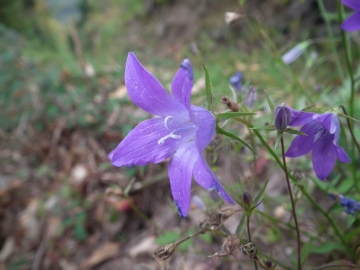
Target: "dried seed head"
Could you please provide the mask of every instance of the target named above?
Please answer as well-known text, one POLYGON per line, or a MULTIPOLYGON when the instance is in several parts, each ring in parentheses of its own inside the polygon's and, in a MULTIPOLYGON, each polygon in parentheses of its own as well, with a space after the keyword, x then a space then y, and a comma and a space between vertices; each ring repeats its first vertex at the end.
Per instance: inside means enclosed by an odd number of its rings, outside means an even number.
POLYGON ((223 223, 225 221, 235 213, 243 209, 238 209, 231 207, 225 207, 221 209, 213 211, 210 213, 208 218, 203 222, 200 225, 201 228, 205 229, 205 228, 213 230, 219 230, 223 223))
POLYGON ((234 112, 238 112, 239 111, 239 107, 237 103, 231 101, 226 97, 222 97, 222 103, 225 104, 226 104, 226 105, 230 110, 234 112))
POLYGON ((246 205, 250 207, 252 202, 252 200, 251 196, 248 192, 244 192, 243 196, 243 200, 246 205))
POLYGON ((209 256, 210 257, 221 257, 229 255, 229 254, 235 257, 237 256, 240 246, 240 238, 236 235, 231 235, 229 236, 228 236, 222 246, 222 247, 221 251, 209 256))
POLYGON ((257 250, 255 244, 251 242, 248 243, 240 247, 245 255, 251 258, 256 258, 257 250))
POLYGON ((172 243, 174 244, 169 244, 164 247, 160 248, 159 250, 154 253, 154 257, 159 261, 164 261, 170 258, 174 253, 178 244, 176 243, 172 243))

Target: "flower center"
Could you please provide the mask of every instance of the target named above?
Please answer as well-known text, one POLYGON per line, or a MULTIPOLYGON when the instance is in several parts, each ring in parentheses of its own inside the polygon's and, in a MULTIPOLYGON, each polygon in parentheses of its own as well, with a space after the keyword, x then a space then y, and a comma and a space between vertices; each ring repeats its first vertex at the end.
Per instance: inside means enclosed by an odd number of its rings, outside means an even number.
POLYGON ((164 124, 167 130, 171 131, 170 132, 169 134, 159 139, 158 142, 159 145, 163 144, 166 140, 170 138, 175 139, 181 139, 182 137, 181 133, 182 134, 195 128, 196 128, 196 124, 195 126, 190 120, 184 121, 186 122, 175 123, 175 127, 171 127, 170 124, 174 122, 173 117, 171 116, 167 116, 164 120, 164 124))
POLYGON ((322 126, 320 126, 316 132, 315 130, 314 143, 316 142, 320 139, 324 137, 324 136, 327 132, 327 130, 322 126))

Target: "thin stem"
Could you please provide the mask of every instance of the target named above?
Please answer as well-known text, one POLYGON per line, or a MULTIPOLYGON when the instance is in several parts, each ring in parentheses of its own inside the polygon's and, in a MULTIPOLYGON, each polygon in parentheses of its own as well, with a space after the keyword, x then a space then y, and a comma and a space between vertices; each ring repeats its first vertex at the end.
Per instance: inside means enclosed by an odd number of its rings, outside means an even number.
MULTIPOLYGON (((360 154, 360 146, 358 142, 357 141, 355 136, 349 119, 347 118, 346 118, 348 125, 350 133, 352 137, 353 141, 355 144, 360 154)), ((349 116, 344 106, 343 105, 339 105, 339 106, 343 111, 345 115, 349 116)))
MULTIPOLYGON (((247 229, 249 242, 252 242, 251 238, 250 227, 250 216, 248 215, 246 215, 247 219, 247 229)), ((256 260, 254 260, 254 265, 256 270, 258 269, 256 260)))
MULTIPOLYGON (((344 46, 345 54, 346 65, 350 78, 350 85, 351 89, 350 102, 349 100, 350 106, 350 116, 354 118, 354 104, 355 86, 355 82, 353 73, 351 65, 351 61, 350 54, 348 47, 348 43, 346 38, 345 31, 341 30, 341 34, 342 40, 344 46)), ((342 6, 340 0, 337 0, 338 17, 339 17, 340 22, 343 22, 342 6)))
POLYGON ((335 43, 335 41, 332 29, 329 18, 328 17, 327 12, 324 5, 324 1, 322 0, 317 0, 318 5, 323 18, 325 22, 327 33, 329 37, 330 41, 330 46, 333 54, 334 54, 337 73, 343 78, 345 77, 343 69, 341 68, 341 64, 338 51, 336 48, 335 43))
POLYGON ((284 166, 284 170, 286 178, 288 189, 291 201, 292 207, 292 211, 295 223, 295 225, 297 236, 297 244, 298 248, 297 252, 298 258, 298 270, 301 270, 301 252, 300 233, 297 219, 295 205, 293 197, 289 179, 286 162, 285 156, 284 145, 284 141, 282 136, 281 138, 281 145, 283 161, 284 166))

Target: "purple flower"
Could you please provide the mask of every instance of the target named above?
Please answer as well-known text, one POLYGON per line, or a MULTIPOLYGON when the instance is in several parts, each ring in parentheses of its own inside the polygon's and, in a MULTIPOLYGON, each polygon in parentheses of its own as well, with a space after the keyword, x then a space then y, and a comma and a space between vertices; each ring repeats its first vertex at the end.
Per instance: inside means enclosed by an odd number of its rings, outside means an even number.
POLYGON ((277 106, 274 111, 274 126, 277 130, 282 131, 286 130, 291 120, 292 113, 289 107, 285 106, 285 105, 283 102, 281 106, 277 106))
POLYGON ((342 0, 342 3, 346 6, 356 11, 346 19, 342 24, 342 30, 350 32, 360 30, 360 1, 358 0, 342 0))
POLYGON ((232 86, 238 91, 241 91, 242 89, 242 73, 239 71, 237 72, 233 75, 230 77, 229 81, 232 86))
POLYGON ((256 103, 257 99, 257 91, 255 87, 251 86, 246 90, 245 95, 245 104, 248 108, 252 108, 256 103))
POLYGON ((331 198, 336 200, 337 197, 340 201, 341 205, 344 209, 347 214, 355 214, 356 212, 360 212, 360 203, 352 199, 350 199, 340 194, 329 194, 329 195, 331 198))
POLYGON ((210 112, 203 108, 191 105, 190 100, 193 78, 193 70, 189 60, 185 59, 182 63, 172 82, 172 96, 167 92, 156 78, 145 69, 137 59, 134 53, 129 53, 125 69, 125 83, 131 100, 142 109, 159 117, 143 121, 128 134, 113 152, 112 164, 118 167, 128 165, 144 165, 150 163, 158 163, 170 157, 168 172, 172 194, 180 216, 185 217, 189 211, 190 201, 190 191, 192 176, 204 189, 215 190, 229 203, 234 203, 207 164, 202 153, 213 137, 215 130, 215 118, 210 112))
POLYGON ((343 162, 351 162, 345 151, 341 147, 337 145, 340 133, 340 122, 336 113, 332 113, 316 114, 301 112, 293 110, 295 114, 306 113, 302 116, 299 114, 297 120, 292 121, 290 125, 295 126, 304 124, 300 130, 302 132, 307 134, 307 136, 296 136, 285 155, 288 157, 298 157, 306 154, 312 151, 312 161, 314 170, 318 178, 322 180, 328 177, 335 164, 337 158, 338 159, 343 162))

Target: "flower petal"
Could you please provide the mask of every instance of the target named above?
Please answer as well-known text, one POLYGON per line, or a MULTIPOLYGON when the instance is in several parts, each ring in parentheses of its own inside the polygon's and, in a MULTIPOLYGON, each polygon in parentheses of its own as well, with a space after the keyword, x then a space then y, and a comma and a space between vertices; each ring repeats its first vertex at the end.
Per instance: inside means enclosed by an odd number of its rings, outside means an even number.
POLYGON ((235 204, 233 200, 224 189, 219 181, 206 162, 201 153, 196 163, 193 172, 194 177, 198 184, 204 188, 208 190, 216 190, 222 198, 226 201, 231 204, 235 204))
POLYGON ((305 133, 309 136, 301 136, 299 135, 295 137, 286 153, 285 154, 286 157, 298 157, 304 155, 308 153, 313 149, 314 145, 314 139, 315 133, 321 126, 321 125, 314 121, 313 121, 301 127, 300 131, 305 133))
POLYGON ((174 154, 179 145, 182 141, 181 140, 171 139, 166 140, 163 144, 159 145, 158 140, 163 137, 169 134, 169 130, 165 128, 164 122, 164 118, 152 118, 154 119, 145 120, 133 129, 121 142, 112 154, 112 164, 119 167, 126 165, 144 165, 151 162, 156 163, 160 162, 174 154))
POLYGON ((360 10, 360 2, 357 0, 344 0, 340 1, 346 6, 354 10, 360 10))
POLYGON ((154 115, 165 116, 172 115, 178 112, 186 109, 181 103, 177 101, 166 91, 158 80, 150 73, 145 69, 137 59, 134 53, 129 53, 126 64, 125 73, 125 83, 131 100, 142 109, 154 115))
MULTIPOLYGON (((321 124, 326 130, 332 134, 334 134, 337 128, 341 128, 339 127, 341 126, 337 127, 335 124, 334 118, 335 116, 331 113, 325 113, 323 114, 318 114, 313 116, 313 120, 321 124)), ((339 125, 339 122, 338 123, 339 125)))
POLYGON ((172 82, 172 93, 175 99, 181 103, 188 109, 190 109, 190 102, 191 92, 193 84, 193 69, 192 67, 189 59, 184 59, 181 65, 172 82))
POLYGON ((216 122, 215 118, 212 113, 205 109, 197 106, 191 106, 190 115, 192 122, 199 127, 199 128, 196 134, 196 139, 199 151, 202 152, 211 141, 214 135, 216 122))
POLYGON ((314 114, 315 113, 310 112, 302 111, 295 110, 289 107, 288 108, 290 109, 291 113, 291 119, 289 123, 289 126, 301 126, 306 124, 310 122, 311 121, 314 114))
POLYGON ((317 141, 313 150, 312 155, 312 161, 314 170, 317 176, 321 181, 327 178, 331 172, 335 164, 337 155, 336 149, 333 143, 333 139, 334 135, 327 132, 321 139, 317 141))
POLYGON ((360 11, 356 11, 356 12, 349 16, 342 24, 342 30, 350 32, 360 30, 360 11))
POLYGON ((170 181, 171 189, 174 200, 177 206, 180 217, 184 217, 188 214, 190 203, 190 191, 193 169, 195 164, 199 157, 199 153, 194 142, 181 148, 174 154, 169 163, 168 169, 168 173, 170 181))
POLYGON ((347 154, 344 150, 344 149, 337 145, 333 145, 335 146, 336 155, 338 159, 342 162, 346 162, 347 163, 351 162, 351 161, 347 154))

